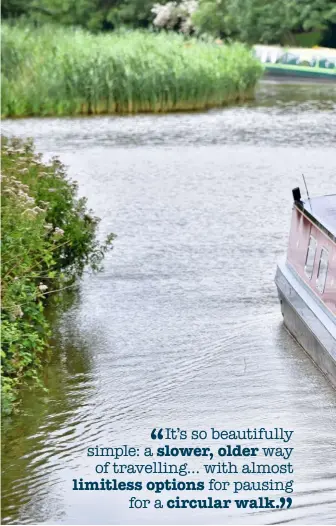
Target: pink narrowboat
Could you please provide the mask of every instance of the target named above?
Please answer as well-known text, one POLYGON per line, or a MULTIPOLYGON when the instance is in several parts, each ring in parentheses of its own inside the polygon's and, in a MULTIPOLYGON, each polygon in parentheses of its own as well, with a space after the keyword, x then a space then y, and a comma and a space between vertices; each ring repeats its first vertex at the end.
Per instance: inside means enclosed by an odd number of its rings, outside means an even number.
POLYGON ((278 265, 275 281, 278 291, 284 323, 286 327, 332 384, 336 388, 336 194, 302 200, 299 188, 294 188, 293 193, 294 202, 289 242, 286 260, 278 265))

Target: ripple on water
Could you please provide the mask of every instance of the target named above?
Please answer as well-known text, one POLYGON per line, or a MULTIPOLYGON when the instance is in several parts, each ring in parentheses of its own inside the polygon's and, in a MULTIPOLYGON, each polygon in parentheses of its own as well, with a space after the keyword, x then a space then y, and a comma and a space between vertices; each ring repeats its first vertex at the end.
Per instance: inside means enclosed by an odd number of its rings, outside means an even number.
POLYGON ((50 392, 25 394, 22 414, 14 418, 3 440, 3 522, 7 524, 51 523, 68 524, 173 523, 222 524, 223 516, 212 510, 159 512, 150 509, 135 517, 124 496, 112 499, 102 495, 70 492, 73 477, 93 478, 94 464, 86 455, 87 446, 130 444, 140 447, 148 444, 148 431, 159 424, 190 429, 268 427, 282 426, 294 430, 295 491, 292 509, 240 514, 239 509, 224 516, 226 524, 284 524, 332 524, 336 516, 336 479, 330 455, 336 441, 335 392, 283 328, 273 280, 277 259, 285 253, 290 220, 291 188, 300 184, 301 173, 305 173, 312 194, 333 192, 335 181, 335 158, 332 141, 336 138, 336 91, 332 86, 293 86, 264 83, 254 103, 205 113, 153 116, 50 119, 29 119, 3 122, 4 132, 34 137, 46 157, 58 152, 78 181, 81 193, 89 197, 89 204, 101 218, 101 235, 112 230, 118 234, 114 251, 106 260, 104 274, 84 278, 70 308, 55 318, 55 354, 44 375, 50 392))

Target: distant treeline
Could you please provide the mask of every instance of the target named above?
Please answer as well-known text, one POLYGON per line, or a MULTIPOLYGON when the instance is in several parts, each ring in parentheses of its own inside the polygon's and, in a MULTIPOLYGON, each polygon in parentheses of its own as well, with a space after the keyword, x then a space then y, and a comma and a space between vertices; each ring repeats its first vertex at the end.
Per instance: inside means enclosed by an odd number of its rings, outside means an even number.
POLYGON ((152 0, 3 0, 1 9, 3 19, 14 19, 23 18, 37 24, 55 22, 65 25, 81 26, 91 31, 108 31, 125 26, 131 28, 162 28, 181 31, 188 34, 209 35, 224 39, 231 39, 251 43, 277 43, 310 46, 317 44, 336 48, 336 0, 181 0, 174 1, 152 0))

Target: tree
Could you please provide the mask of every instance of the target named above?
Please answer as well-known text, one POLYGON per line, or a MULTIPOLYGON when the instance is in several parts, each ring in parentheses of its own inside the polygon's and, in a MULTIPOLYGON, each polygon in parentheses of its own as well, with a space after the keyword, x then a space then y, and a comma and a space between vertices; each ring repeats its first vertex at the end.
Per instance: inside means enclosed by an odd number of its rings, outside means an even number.
POLYGON ((3 0, 1 3, 1 14, 2 18, 6 19, 11 18, 17 18, 27 14, 31 8, 32 0, 3 0))
POLYGON ((153 19, 153 15, 151 9, 153 4, 153 0, 3 0, 2 5, 2 19, 23 17, 34 22, 40 23, 53 21, 54 22, 66 25, 78 25, 93 31, 106 30, 114 29, 122 25, 127 25, 133 27, 147 27, 153 19))
POLYGON ((295 43, 295 34, 314 30, 322 33, 327 31, 329 25, 336 22, 336 5, 334 0, 209 0, 200 0, 199 8, 193 16, 193 21, 198 31, 212 34, 216 36, 231 37, 249 43, 263 42, 272 43, 283 43, 288 40, 295 43))
POLYGON ((54 21, 66 25, 79 25, 92 31, 111 30, 121 26, 136 27, 150 27, 154 20, 154 25, 189 33, 195 30, 199 34, 205 34, 225 38, 230 38, 250 43, 262 42, 267 43, 289 43, 296 44, 299 40, 296 35, 311 35, 316 42, 307 40, 306 45, 312 45, 323 38, 331 45, 336 40, 332 30, 336 24, 336 0, 159 0, 159 4, 154 0, 2 0, 2 19, 23 17, 37 23, 54 21), (167 25, 161 24, 164 19, 168 20, 167 25))

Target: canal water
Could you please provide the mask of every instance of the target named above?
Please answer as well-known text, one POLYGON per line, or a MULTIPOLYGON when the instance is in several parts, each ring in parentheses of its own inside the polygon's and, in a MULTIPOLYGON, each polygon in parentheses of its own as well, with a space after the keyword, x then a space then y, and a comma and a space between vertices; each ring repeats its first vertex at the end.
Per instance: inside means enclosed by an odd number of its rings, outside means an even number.
POLYGON ((335 468, 336 426, 336 400, 335 391, 284 329, 273 279, 277 262, 286 252, 292 205, 291 188, 302 185, 301 173, 305 175, 311 195, 336 192, 336 88, 330 85, 291 85, 262 83, 254 103, 202 113, 154 116, 5 120, 2 133, 33 137, 46 158, 59 153, 94 212, 101 217, 100 234, 117 233, 114 250, 106 257, 104 273, 85 276, 79 288, 54 313, 55 348, 51 362, 44 374, 49 393, 37 391, 25 393, 22 413, 3 423, 2 486, 3 524, 285 524, 336 524, 336 477, 335 468), (241 429, 249 427, 294 429, 293 446, 294 481, 293 506, 288 510, 132 510, 127 505, 129 495, 100 492, 72 492, 72 478, 95 479, 93 459, 86 456, 86 448, 98 445, 150 445, 150 430, 155 427, 178 427, 186 429, 241 429))

